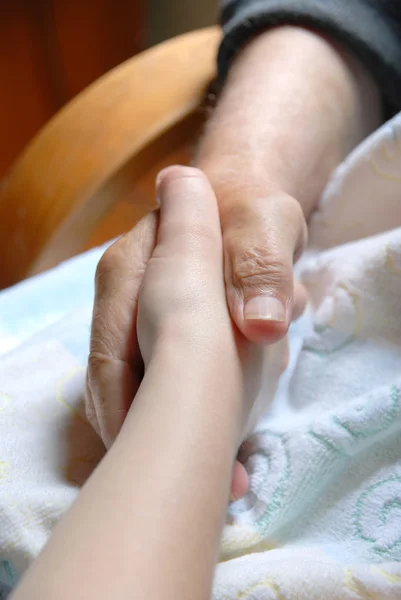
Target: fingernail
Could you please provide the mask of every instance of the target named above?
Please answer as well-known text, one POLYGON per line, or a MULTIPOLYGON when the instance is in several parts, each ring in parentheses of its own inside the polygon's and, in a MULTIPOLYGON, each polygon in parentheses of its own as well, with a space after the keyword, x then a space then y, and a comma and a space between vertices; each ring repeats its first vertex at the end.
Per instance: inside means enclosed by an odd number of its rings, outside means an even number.
POLYGON ((264 320, 280 322, 284 322, 286 317, 286 313, 284 305, 277 298, 268 296, 260 296, 252 298, 246 302, 244 310, 244 316, 246 320, 264 320))

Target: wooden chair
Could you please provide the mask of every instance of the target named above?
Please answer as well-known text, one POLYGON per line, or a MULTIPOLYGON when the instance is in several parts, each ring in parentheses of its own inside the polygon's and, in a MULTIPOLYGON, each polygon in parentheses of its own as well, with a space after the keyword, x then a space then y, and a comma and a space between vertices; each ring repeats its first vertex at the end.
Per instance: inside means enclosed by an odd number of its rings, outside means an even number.
POLYGON ((84 91, 55 116, 32 141, 14 165, 0 189, 0 289, 55 265, 59 262, 102 240, 101 221, 113 218, 113 211, 128 197, 140 196, 142 214, 152 205, 153 199, 143 201, 144 185, 159 168, 177 157, 188 157, 188 144, 197 137, 204 115, 198 110, 208 86, 215 75, 215 60, 220 34, 218 28, 209 28, 175 38, 145 52, 124 63, 101 78, 84 91))

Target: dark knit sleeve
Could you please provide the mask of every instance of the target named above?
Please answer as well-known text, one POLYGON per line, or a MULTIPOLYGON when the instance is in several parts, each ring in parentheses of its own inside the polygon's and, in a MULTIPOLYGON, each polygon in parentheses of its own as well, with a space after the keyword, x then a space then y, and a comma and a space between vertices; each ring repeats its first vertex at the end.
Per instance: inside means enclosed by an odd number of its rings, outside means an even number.
POLYGON ((220 81, 224 80, 233 57, 252 36, 267 27, 283 24, 293 24, 310 27, 329 35, 353 51, 367 67, 377 82, 382 92, 388 117, 401 110, 401 0, 221 0, 221 21, 224 32, 224 38, 219 51, 218 64, 220 81))

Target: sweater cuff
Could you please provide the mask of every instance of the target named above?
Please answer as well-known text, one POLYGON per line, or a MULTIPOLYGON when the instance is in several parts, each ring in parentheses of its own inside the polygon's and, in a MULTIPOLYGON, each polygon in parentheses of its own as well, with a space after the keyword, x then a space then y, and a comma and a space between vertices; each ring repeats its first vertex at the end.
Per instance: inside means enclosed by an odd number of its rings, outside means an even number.
POLYGON ((256 34, 272 26, 288 24, 308 27, 328 35, 353 52, 365 65, 378 84, 383 95, 387 118, 401 110, 401 29, 400 24, 391 20, 383 11, 364 0, 262 0, 233 0, 223 3, 221 20, 224 32, 224 37, 219 51, 218 60, 219 82, 223 83, 233 59, 242 47, 256 34))

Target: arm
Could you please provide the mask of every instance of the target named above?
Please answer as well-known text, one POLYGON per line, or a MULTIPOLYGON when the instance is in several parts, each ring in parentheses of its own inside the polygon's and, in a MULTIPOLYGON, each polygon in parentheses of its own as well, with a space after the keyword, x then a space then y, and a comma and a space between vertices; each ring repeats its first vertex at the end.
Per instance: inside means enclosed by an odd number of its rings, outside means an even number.
POLYGON ((243 420, 246 416, 242 400, 242 372, 230 319, 226 306, 222 273, 221 235, 216 202, 209 184, 192 169, 172 169, 161 184, 161 215, 157 245, 148 263, 139 302, 138 337, 146 368, 146 374, 120 434, 103 461, 83 489, 77 501, 57 528, 49 544, 28 572, 12 600, 46 600, 130 598, 153 600, 203 599, 209 597, 229 490, 231 472, 243 420))
POLYGON ((188 352, 188 345, 170 344, 166 348, 160 347, 154 356, 119 437, 81 493, 77 501, 57 528, 49 544, 28 572, 12 600, 64 600, 78 598, 102 600, 139 598, 149 600, 203 599, 209 597, 213 571, 218 555, 218 544, 228 499, 229 484, 238 438, 237 410, 232 411, 232 405, 238 402, 238 383, 227 386, 221 372, 221 362, 206 360, 201 352, 188 352))
POLYGON ((337 45, 315 32, 297 27, 286 26, 268 30, 250 41, 233 63, 216 109, 207 129, 199 151, 198 164, 206 171, 218 194, 223 222, 229 224, 233 206, 237 202, 245 202, 251 197, 264 197, 280 189, 300 201, 306 215, 313 209, 332 171, 350 150, 380 123, 381 117, 380 95, 374 82, 362 65, 337 45))
POLYGON ((306 219, 313 209, 333 170, 351 149, 382 122, 382 98, 386 116, 401 108, 401 11, 396 0, 373 1, 321 0, 228 0, 223 3, 222 19, 225 33, 219 56, 220 79, 224 81, 224 87, 200 148, 197 164, 207 173, 217 194, 222 222, 226 260, 227 294, 231 313, 240 330, 251 340, 270 344, 285 334, 290 321, 293 299, 293 262, 301 253, 305 243, 305 229, 301 225, 303 213, 306 219))
POLYGON ((272 343, 284 335, 290 323, 293 303, 293 262, 302 252, 306 237, 302 213, 306 218, 314 207, 333 170, 352 148, 381 122, 380 96, 372 79, 361 64, 337 46, 315 32, 295 27, 281 27, 266 31, 250 41, 233 62, 215 112, 207 128, 199 151, 197 163, 209 177, 218 198, 227 264, 227 293, 231 314, 244 335, 255 342, 272 343))
MULTIPOLYGON (((386 118, 401 110, 401 4, 396 0, 313 0, 219 0, 222 6, 221 19, 225 34, 219 55, 219 67, 220 81, 224 80, 235 57, 244 46, 256 35, 273 27, 291 25, 306 28, 317 32, 341 43, 348 53, 357 57, 377 83, 384 103, 386 118)), ((270 59, 266 56, 266 62, 270 59)))

